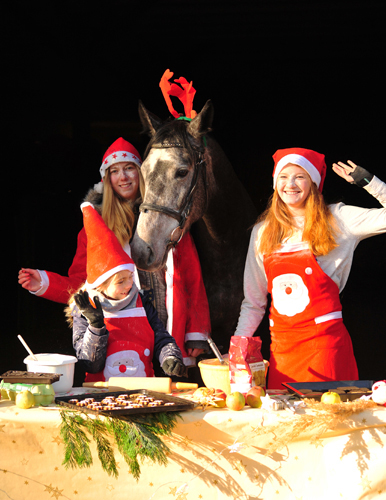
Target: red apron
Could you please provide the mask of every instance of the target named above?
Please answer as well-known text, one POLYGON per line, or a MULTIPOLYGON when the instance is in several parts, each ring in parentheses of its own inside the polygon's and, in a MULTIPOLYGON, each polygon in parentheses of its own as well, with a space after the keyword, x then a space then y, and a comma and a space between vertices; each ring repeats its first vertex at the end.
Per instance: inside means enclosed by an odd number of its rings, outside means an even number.
POLYGON ((105 367, 103 371, 95 374, 86 373, 85 381, 89 382, 98 381, 107 381, 111 376, 134 377, 150 377, 154 376, 152 362, 154 347, 154 332, 149 323, 139 294, 135 308, 128 309, 124 309, 115 313, 104 312, 105 318, 105 324, 109 334, 105 367))
POLYGON ((306 382, 332 380, 358 380, 358 373, 350 336, 343 323, 338 285, 323 272, 309 248, 297 251, 273 253, 264 258, 264 266, 268 281, 268 290, 272 298, 270 313, 271 349, 268 385, 269 389, 283 389, 282 382, 306 382))

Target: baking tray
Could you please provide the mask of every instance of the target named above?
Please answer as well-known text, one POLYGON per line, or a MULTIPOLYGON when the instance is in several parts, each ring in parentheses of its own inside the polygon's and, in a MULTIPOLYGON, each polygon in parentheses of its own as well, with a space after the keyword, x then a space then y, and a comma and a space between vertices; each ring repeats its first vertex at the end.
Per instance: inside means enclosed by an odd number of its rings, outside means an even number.
POLYGON ((312 398, 316 400, 320 400, 323 393, 332 390, 336 390, 341 387, 348 388, 339 393, 342 402, 349 401, 360 398, 363 395, 370 395, 372 386, 375 381, 369 380, 352 380, 350 381, 331 381, 309 382, 283 382, 282 385, 291 393, 301 398, 312 398), (358 389, 350 389, 350 387, 357 387, 358 389), (302 389, 308 390, 304 393, 302 389), (307 391, 309 390, 313 391, 310 393, 307 391))
POLYGON ((138 390, 120 391, 114 392, 92 393, 78 395, 55 397, 55 403, 69 408, 83 412, 120 418, 124 418, 126 416, 144 414, 166 412, 178 412, 192 409, 197 404, 192 401, 158 392, 145 389, 138 390), (174 403, 174 406, 164 406, 164 405, 152 407, 132 408, 122 408, 111 410, 96 410, 83 406, 81 407, 68 402, 73 399, 83 400, 87 398, 94 398, 96 402, 101 401, 109 396, 117 397, 123 394, 142 394, 169 403, 174 403))
POLYGON ((52 373, 46 373, 22 371, 11 370, 6 372, 0 376, 0 380, 2 379, 6 383, 10 383, 43 384, 51 384, 58 381, 61 375, 52 373))

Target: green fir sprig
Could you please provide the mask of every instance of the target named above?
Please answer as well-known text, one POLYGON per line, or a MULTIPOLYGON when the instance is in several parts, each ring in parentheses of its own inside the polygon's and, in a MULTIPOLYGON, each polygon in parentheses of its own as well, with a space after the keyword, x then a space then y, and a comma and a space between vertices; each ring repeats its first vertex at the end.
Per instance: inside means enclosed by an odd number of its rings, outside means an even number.
POLYGON ((126 415, 124 420, 110 417, 97 417, 71 410, 61 410, 60 414, 62 419, 60 432, 65 445, 65 456, 63 462, 65 468, 78 468, 90 467, 93 461, 90 449, 90 437, 95 441, 99 460, 103 469, 110 475, 118 478, 118 471, 112 445, 113 441, 127 464, 134 478, 138 480, 140 476, 140 463, 146 458, 161 465, 167 465, 167 455, 170 450, 160 437, 170 435, 177 423, 177 419, 181 417, 179 413, 171 412, 165 412, 131 416, 126 415))

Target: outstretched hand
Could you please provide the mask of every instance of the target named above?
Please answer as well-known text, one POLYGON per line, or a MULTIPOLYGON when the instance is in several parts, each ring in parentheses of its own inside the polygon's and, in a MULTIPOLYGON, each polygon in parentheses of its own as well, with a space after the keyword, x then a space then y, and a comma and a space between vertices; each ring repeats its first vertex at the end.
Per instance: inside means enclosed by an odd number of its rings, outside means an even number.
POLYGON ((96 328, 102 328, 104 325, 104 316, 102 308, 99 300, 97 296, 93 299, 95 307, 91 304, 88 292, 80 290, 74 297, 75 302, 83 316, 87 319, 90 325, 96 328))
POLYGON ((350 160, 347 161, 348 165, 342 162, 333 163, 332 168, 337 175, 338 175, 347 181, 347 182, 352 183, 354 182, 354 178, 350 174, 358 167, 355 163, 350 160))
POLYGON ((18 274, 18 283, 25 289, 31 292, 36 292, 40 289, 41 285, 41 280, 40 273, 35 269, 25 268, 21 268, 18 274))

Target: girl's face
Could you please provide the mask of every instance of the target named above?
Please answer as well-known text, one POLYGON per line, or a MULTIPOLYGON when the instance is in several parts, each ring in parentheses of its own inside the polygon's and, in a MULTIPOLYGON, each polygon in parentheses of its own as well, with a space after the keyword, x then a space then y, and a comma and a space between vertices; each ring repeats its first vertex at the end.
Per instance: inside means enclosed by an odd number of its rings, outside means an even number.
POLYGON ((305 205, 306 201, 311 189, 311 179, 308 173, 302 168, 293 164, 287 164, 279 174, 277 179, 276 188, 279 196, 289 209, 294 216, 299 215, 304 215, 305 205))
POLYGON ((127 296, 132 288, 133 282, 133 272, 126 270, 124 270, 117 273, 106 288, 103 291, 103 293, 107 298, 115 300, 120 300, 127 296))
POLYGON ((132 162, 119 162, 109 167, 111 185, 114 191, 120 196, 126 200, 134 201, 137 198, 139 189, 139 176, 137 166, 132 162))

